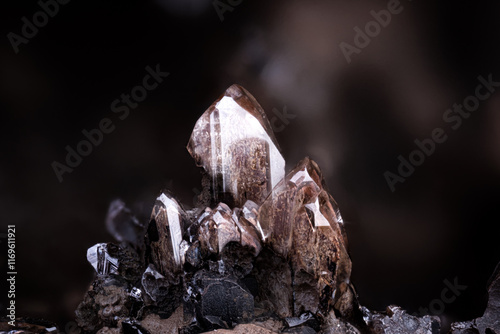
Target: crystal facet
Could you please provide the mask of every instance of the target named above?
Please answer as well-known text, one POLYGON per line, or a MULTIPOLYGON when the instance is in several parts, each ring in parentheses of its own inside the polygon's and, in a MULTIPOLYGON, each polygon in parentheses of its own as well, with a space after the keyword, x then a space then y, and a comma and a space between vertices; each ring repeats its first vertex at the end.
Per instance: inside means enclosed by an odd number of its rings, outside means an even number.
POLYGON ((157 199, 151 217, 150 224, 148 230, 148 236, 150 243, 152 261, 157 264, 158 268, 163 275, 170 273, 176 273, 181 271, 183 265, 180 245, 182 241, 182 236, 186 219, 186 214, 175 199, 163 193, 157 199))
POLYGON ((213 199, 215 203, 222 201, 228 204, 241 207, 248 199, 260 204, 273 188, 284 176, 285 161, 281 155, 268 120, 261 107, 252 95, 243 88, 237 85, 233 85, 226 90, 225 94, 210 106, 197 122, 188 144, 188 150, 198 165, 204 168, 211 178, 212 184, 213 199))
POLYGON ((104 275, 113 274, 118 272, 118 259, 113 257, 109 255, 106 243, 98 243, 88 249, 87 254, 87 259, 94 268, 99 275, 104 275))
POLYGON ((352 299, 349 279, 351 271, 351 262, 346 248, 342 230, 342 223, 336 204, 324 188, 323 178, 317 164, 308 158, 304 158, 273 190, 273 194, 261 206, 258 218, 263 230, 265 239, 274 252, 286 258, 290 258, 293 271, 294 314, 310 310, 316 312, 319 308, 325 312, 333 305, 344 315, 351 311, 350 299, 352 299), (348 302, 343 302, 343 297, 347 297, 348 302))

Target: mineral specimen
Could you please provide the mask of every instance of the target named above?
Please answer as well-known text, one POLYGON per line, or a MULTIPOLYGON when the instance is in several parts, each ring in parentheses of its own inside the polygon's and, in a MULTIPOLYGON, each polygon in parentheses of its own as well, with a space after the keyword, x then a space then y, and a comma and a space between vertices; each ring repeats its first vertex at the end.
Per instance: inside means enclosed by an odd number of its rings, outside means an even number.
MULTIPOLYGON (((386 312, 373 312, 359 305, 351 281, 351 262, 347 249, 347 238, 338 206, 326 189, 320 168, 312 159, 305 158, 285 175, 285 164, 265 113, 252 95, 240 86, 233 85, 200 117, 195 126, 187 147, 198 166, 202 167, 204 189, 197 207, 188 211, 169 193, 163 192, 157 197, 149 222, 141 223, 121 201, 114 201, 110 207, 105 225, 120 244, 102 243, 89 248, 87 258, 98 274, 76 312, 79 325, 85 333, 170 333, 193 334, 218 329, 220 333, 319 333, 329 334, 352 333, 416 333, 435 334, 439 332, 439 319, 435 317, 415 317, 394 306, 388 307, 386 312)), ((498 276, 490 288, 490 301, 484 316, 470 323, 454 324, 456 334, 478 328, 483 333, 498 332, 498 322, 493 314, 499 310, 498 276)))

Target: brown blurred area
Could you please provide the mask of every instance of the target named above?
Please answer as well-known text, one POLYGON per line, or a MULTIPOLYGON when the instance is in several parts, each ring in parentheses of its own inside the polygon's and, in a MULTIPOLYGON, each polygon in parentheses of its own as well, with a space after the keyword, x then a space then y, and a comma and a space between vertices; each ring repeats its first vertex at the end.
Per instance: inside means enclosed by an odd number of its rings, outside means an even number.
MULTIPOLYGON (((442 120, 445 111, 474 93, 480 75, 500 81, 500 4, 484 1, 401 1, 402 10, 348 63, 339 45, 344 42, 354 45, 355 26, 362 28, 374 18, 369 12, 387 9, 388 1, 244 1, 224 13, 222 22, 212 2, 199 0, 73 1, 59 7, 59 12, 15 53, 6 35, 10 32, 20 33, 23 15, 30 19, 40 8, 36 1, 7 2, 1 5, 0 82, 1 133, 0 196, 1 234, 9 223, 17 226, 17 315, 51 318, 65 327, 94 274, 86 259, 86 249, 98 242, 112 241, 103 224, 109 202, 121 197, 143 217, 147 216, 160 189, 169 188, 189 207, 200 188, 201 176, 185 148, 196 119, 230 85, 237 82, 252 92, 271 118, 284 109, 294 117, 285 120, 276 135, 289 169, 305 156, 315 159, 322 169, 329 189, 338 202, 346 223, 353 266, 353 279, 362 304, 377 310, 396 303, 414 313, 441 295, 443 280, 456 278, 468 288, 452 303, 446 305, 443 315, 444 323, 480 316, 486 303, 486 282, 500 259, 499 224, 500 184, 500 94, 494 93, 455 130, 442 120), (83 138, 82 130, 96 128, 104 117, 112 119, 116 127, 60 184, 51 166, 53 161, 64 162, 66 144, 74 148, 83 138), (397 172, 399 155, 406 157, 416 148, 414 141, 429 138, 436 127, 445 129, 449 140, 436 146, 435 152, 392 192, 383 176, 386 171, 397 172), (147 66, 156 66, 171 74, 121 121, 111 109, 110 103, 142 82, 147 66)), ((1 260, 4 269, 6 251, 3 242, 1 260)), ((4 292, 0 303, 5 310, 4 292)))

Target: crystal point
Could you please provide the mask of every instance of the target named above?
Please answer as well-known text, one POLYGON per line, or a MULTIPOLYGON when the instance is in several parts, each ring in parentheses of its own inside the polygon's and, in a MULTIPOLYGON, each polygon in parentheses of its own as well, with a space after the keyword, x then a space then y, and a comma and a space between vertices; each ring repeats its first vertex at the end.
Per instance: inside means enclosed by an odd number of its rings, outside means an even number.
POLYGON ((248 200, 252 200, 260 205, 272 189, 284 176, 285 161, 281 155, 269 122, 261 107, 252 95, 243 88, 237 85, 231 85, 220 98, 209 107, 196 123, 187 148, 198 166, 203 167, 212 180, 212 196, 215 203, 222 201, 240 207, 248 200))
POLYGON ((148 237, 150 244, 152 261, 157 264, 159 270, 164 276, 168 273, 176 273, 182 271, 183 259, 183 255, 181 252, 181 247, 182 237, 187 218, 185 213, 175 199, 163 192, 157 199, 151 217, 150 224, 148 230, 148 237))
POLYGON ((87 254, 87 259, 94 268, 99 275, 104 275, 113 274, 118 272, 118 268, 119 262, 117 258, 111 256, 108 251, 108 245, 105 243, 98 243, 88 249, 87 254))
POLYGON ((307 311, 317 312, 318 308, 326 312, 329 308, 334 306, 341 312, 348 312, 349 304, 344 302, 351 294, 349 281, 351 270, 351 262, 347 251, 341 224, 341 219, 336 204, 325 189, 321 172, 316 163, 309 158, 305 158, 274 188, 272 193, 260 207, 258 219, 267 242, 276 253, 286 258, 290 258, 293 267, 294 301, 294 313, 307 311), (333 293, 335 298, 330 298, 333 293))

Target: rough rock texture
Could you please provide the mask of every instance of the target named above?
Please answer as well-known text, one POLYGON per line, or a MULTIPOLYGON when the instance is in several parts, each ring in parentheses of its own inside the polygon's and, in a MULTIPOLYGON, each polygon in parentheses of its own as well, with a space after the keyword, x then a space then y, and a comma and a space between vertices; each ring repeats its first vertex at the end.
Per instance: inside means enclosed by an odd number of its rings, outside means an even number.
POLYGON ((396 306, 388 306, 385 313, 373 313, 363 307, 365 321, 374 333, 387 334, 409 334, 413 333, 418 334, 440 334, 440 319, 436 316, 425 316, 420 318, 406 313, 407 312, 396 306))
POLYGON ((500 333, 500 262, 496 268, 494 273, 491 278, 488 289, 488 301, 486 309, 482 317, 470 321, 457 323, 452 324, 450 333, 455 334, 496 334, 500 333))

